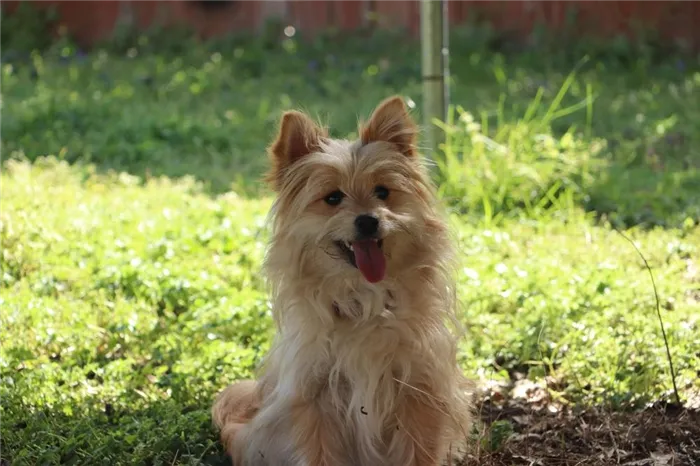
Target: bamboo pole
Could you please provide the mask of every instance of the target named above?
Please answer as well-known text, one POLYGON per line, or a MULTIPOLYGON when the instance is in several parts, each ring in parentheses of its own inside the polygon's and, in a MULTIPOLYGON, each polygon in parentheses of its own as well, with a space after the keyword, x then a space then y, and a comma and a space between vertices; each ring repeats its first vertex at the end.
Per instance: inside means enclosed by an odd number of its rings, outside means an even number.
POLYGON ((433 155, 438 151, 440 143, 444 140, 444 133, 433 123, 433 119, 445 120, 447 116, 448 89, 447 82, 447 60, 449 55, 447 47, 447 30, 445 26, 447 13, 447 2, 443 0, 421 0, 421 34, 423 101, 423 123, 426 134, 426 144, 433 155))

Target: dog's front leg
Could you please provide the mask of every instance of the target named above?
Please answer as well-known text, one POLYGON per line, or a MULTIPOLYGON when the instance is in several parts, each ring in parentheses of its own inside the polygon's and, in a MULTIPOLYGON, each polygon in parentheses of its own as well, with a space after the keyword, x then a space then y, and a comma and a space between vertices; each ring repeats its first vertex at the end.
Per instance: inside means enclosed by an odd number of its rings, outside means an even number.
POLYGON ((326 409, 320 400, 296 400, 275 406, 269 406, 263 410, 249 423, 242 427, 236 435, 234 444, 230 450, 234 466, 356 466, 351 457, 352 450, 348 448, 350 437, 337 418, 334 410, 326 409))
POLYGON ((326 409, 322 397, 312 400, 297 400, 291 408, 291 432, 296 448, 295 457, 299 458, 298 466, 340 466, 352 464, 352 453, 348 447, 351 435, 337 417, 337 412, 332 409, 326 409))
POLYGON ((242 380, 234 383, 230 385, 218 395, 216 400, 212 408, 212 416, 214 424, 220 429, 221 440, 227 451, 231 448, 236 433, 255 416, 260 407, 260 403, 261 395, 258 390, 258 386, 256 382, 252 380, 242 380))
POLYGON ((448 418, 442 411, 442 407, 437 407, 420 397, 409 397, 397 414, 397 422, 396 431, 389 450, 390 465, 419 466, 440 466, 443 462, 446 452, 444 442, 444 429, 448 418))

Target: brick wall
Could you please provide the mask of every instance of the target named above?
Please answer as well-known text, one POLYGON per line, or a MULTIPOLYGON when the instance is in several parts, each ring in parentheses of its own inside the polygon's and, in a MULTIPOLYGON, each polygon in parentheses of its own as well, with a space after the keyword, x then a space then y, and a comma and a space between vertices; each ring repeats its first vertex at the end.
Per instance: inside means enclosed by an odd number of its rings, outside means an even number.
MULTIPOLYGON (((203 37, 217 36, 236 31, 254 31, 262 27, 268 18, 281 18, 302 34, 309 35, 328 28, 352 30, 362 26, 391 27, 403 28, 409 33, 418 34, 420 21, 418 1, 368 0, 301 1, 297 0, 210 2, 156 0, 152 1, 117 0, 83 1, 44 0, 31 2, 37 7, 56 6, 61 23, 83 46, 88 46, 98 40, 108 38, 119 20, 129 22, 141 29, 156 25, 187 24, 203 37)), ((567 26, 567 13, 571 7, 578 9, 575 26, 578 32, 610 37, 619 33, 633 34, 636 23, 657 30, 662 38, 671 41, 680 39, 695 47, 700 46, 700 28, 695 26, 700 22, 700 1, 587 1, 579 0, 539 1, 491 1, 453 0, 449 2, 450 24, 460 24, 472 18, 487 19, 496 29, 526 36, 538 22, 557 28, 567 26)), ((2 6, 10 12, 20 3, 15 0, 5 0, 2 6)))

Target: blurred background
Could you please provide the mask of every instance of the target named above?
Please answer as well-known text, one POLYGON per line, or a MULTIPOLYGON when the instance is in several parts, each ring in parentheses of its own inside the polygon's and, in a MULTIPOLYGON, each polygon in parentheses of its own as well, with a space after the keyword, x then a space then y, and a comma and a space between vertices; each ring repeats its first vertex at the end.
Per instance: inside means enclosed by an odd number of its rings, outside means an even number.
MULTIPOLYGON (((127 25, 142 31, 154 26, 166 27, 177 25, 189 27, 201 37, 208 38, 243 32, 261 32, 270 20, 280 21, 311 37, 330 29, 347 32, 370 28, 400 28, 414 35, 420 31, 420 2, 379 0, 351 1, 309 1, 287 0, 261 2, 228 0, 195 1, 122 1, 114 0, 95 2, 48 0, 31 2, 35 8, 55 10, 57 22, 53 28, 63 28, 82 46, 89 46, 111 37, 116 27, 127 25)), ((449 1, 449 24, 455 26, 475 21, 489 23, 497 33, 516 36, 525 42, 537 27, 552 28, 569 35, 593 35, 610 38, 620 34, 633 35, 641 30, 653 31, 657 38, 686 46, 697 45, 699 34, 694 26, 700 18, 700 13, 697 2, 635 1, 590 2, 586 1, 487 1, 449 1)), ((5 11, 11 15, 22 1, 8 0, 3 2, 5 11)))
MULTIPOLYGON (((387 96, 398 93, 423 123, 419 1, 3 1, 1 5, 2 135, 0 329, 0 464, 228 464, 208 414, 214 395, 233 380, 253 376, 274 331, 260 265, 264 256, 271 191, 259 181, 268 164, 265 152, 283 109, 302 109, 328 123, 332 136, 355 138, 357 122, 387 96)), ((446 118, 433 122, 444 138, 435 151, 420 140, 455 234, 460 260, 457 276, 461 320, 465 327, 459 357, 466 374, 478 382, 475 403, 479 417, 464 465, 517 465, 700 464, 700 262, 700 3, 687 1, 449 1, 449 104, 446 118)))

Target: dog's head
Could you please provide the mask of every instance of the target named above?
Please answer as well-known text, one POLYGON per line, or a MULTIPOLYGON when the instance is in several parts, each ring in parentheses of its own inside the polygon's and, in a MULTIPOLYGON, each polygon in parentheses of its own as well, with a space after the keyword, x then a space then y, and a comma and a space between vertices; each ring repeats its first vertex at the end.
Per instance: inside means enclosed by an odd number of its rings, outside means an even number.
POLYGON ((274 210, 275 229, 272 238, 278 252, 283 250, 289 265, 307 277, 323 277, 364 278, 367 282, 376 283, 403 271, 421 266, 420 261, 431 248, 431 243, 441 232, 441 224, 435 215, 433 190, 415 148, 417 128, 401 98, 393 97, 381 102, 367 122, 359 124, 359 141, 330 139, 326 130, 302 113, 294 111, 283 114, 278 135, 269 148, 272 165, 267 177, 277 194, 274 210))

